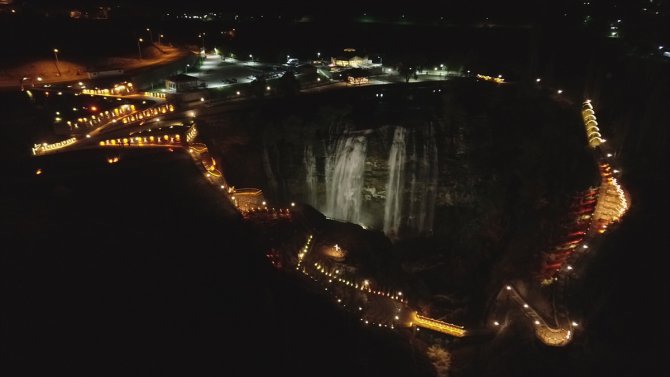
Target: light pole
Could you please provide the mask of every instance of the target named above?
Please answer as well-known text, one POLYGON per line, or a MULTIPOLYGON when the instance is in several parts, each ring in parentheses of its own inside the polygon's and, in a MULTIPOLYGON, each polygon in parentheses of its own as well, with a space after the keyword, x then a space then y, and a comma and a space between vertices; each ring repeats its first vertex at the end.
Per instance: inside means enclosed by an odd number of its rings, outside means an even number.
POLYGON ((158 44, 160 44, 158 45, 162 44, 161 42, 161 38, 165 37, 164 36, 163 34, 159 34, 158 44))
POLYGON ((152 32, 150 28, 146 28, 146 31, 148 31, 150 36, 150 42, 153 43, 153 39, 152 32))
POLYGON ((188 69, 190 66, 190 64, 186 64, 186 69, 185 74, 188 74, 188 69))
POLYGON ((59 50, 56 48, 53 49, 57 71, 57 75, 60 76, 61 76, 61 73, 59 67, 58 54, 59 50))
POLYGON ((205 37, 206 33, 202 33, 198 35, 202 40, 202 49, 205 50, 205 37))
POLYGON ((143 40, 142 38, 138 38, 138 42, 137 44, 138 48, 139 60, 142 60, 141 47, 140 43, 144 41, 143 40))

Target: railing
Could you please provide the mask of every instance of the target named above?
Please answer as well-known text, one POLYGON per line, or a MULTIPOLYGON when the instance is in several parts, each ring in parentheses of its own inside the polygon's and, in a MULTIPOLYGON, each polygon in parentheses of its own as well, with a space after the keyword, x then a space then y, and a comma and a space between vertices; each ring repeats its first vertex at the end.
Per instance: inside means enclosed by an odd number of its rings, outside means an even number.
POLYGON ((158 92, 144 92, 141 94, 147 97, 150 97, 162 99, 166 99, 166 93, 158 92))
POLYGON ((438 320, 426 317, 420 315, 416 312, 412 312, 412 319, 411 323, 416 326, 429 329, 435 331, 443 333, 449 335, 457 337, 463 337, 467 335, 467 331, 463 327, 438 320))
POLYGON ((198 135, 198 131, 195 124, 193 124, 186 132, 185 134, 187 143, 191 143, 198 135))
POLYGON ((69 146, 75 143, 78 140, 74 137, 58 142, 50 144, 46 143, 39 144, 35 144, 32 150, 33 155, 41 155, 53 151, 69 146))
POLYGON ((181 141, 181 136, 178 134, 163 134, 165 135, 137 137, 129 137, 101 140, 97 145, 104 147, 134 147, 157 146, 169 146, 180 145, 181 141))
POLYGON ((598 127, 598 123, 596 119, 594 110, 590 100, 586 100, 583 104, 582 109, 582 116, 584 123, 587 138, 589 146, 594 149, 606 141, 602 136, 598 127))
POLYGON ((120 119, 123 124, 128 124, 137 121, 148 119, 150 119, 169 112, 174 112, 174 106, 171 104, 164 104, 150 108, 136 112, 137 113, 130 114, 120 119))

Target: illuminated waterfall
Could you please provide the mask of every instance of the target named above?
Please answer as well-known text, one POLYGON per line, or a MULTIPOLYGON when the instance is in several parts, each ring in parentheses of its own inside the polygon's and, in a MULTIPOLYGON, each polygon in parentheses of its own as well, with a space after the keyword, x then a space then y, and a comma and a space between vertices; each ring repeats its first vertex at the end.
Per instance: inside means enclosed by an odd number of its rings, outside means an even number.
POLYGON ((393 141, 390 150, 388 162, 388 181, 386 187, 386 196, 384 210, 383 232, 392 238, 396 238, 401 225, 405 182, 406 144, 406 129, 401 127, 396 127, 394 132, 393 141))
POLYGON ((408 230, 418 234, 422 234, 431 233, 433 228, 435 203, 437 195, 438 161, 438 152, 433 128, 432 125, 428 127, 420 141, 415 132, 412 132, 412 152, 409 158, 411 175, 407 221, 408 230), (417 151, 419 145, 419 153, 417 151))
POLYGON ((313 147, 310 145, 306 145, 304 149, 303 163, 304 163, 306 174, 306 199, 308 203, 313 206, 317 206, 317 188, 318 182, 316 160, 314 153, 313 147))
POLYGON ((278 183, 274 172, 273 171, 271 161, 269 154, 268 147, 264 145, 262 159, 262 164, 267 180, 270 191, 272 194, 276 195, 278 190, 278 183))
POLYGON ((355 223, 360 221, 362 198, 363 176, 365 165, 367 142, 366 136, 362 135, 344 135, 339 138, 333 152, 326 155, 326 203, 325 214, 330 217, 355 223))

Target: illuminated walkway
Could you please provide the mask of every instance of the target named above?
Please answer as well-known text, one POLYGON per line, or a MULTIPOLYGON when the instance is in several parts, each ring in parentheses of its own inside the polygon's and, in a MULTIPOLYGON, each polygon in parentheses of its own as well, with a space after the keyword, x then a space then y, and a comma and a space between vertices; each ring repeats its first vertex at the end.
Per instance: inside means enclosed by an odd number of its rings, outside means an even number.
POLYGON ((424 328, 443 333, 449 335, 457 337, 464 337, 467 333, 465 329, 461 326, 456 325, 419 315, 416 311, 412 312, 410 326, 413 325, 424 328))
MULTIPOLYGON (((627 193, 614 176, 619 171, 611 168, 613 155, 604 151, 606 141, 600 133, 591 101, 587 100, 583 104, 582 112, 587 142, 594 151, 601 179, 600 188, 587 190, 586 212, 577 211, 576 215, 590 218, 590 226, 587 232, 576 232, 570 235, 575 239, 566 242, 563 246, 570 251, 569 258, 572 264, 556 264, 555 276, 548 283, 556 283, 562 292, 567 292, 574 265, 589 249, 589 242, 593 241, 605 232, 610 225, 619 222, 630 206, 627 193), (592 195, 597 197, 594 206, 588 200, 592 195)), ((515 302, 519 305, 525 315, 535 327, 535 335, 544 343, 551 346, 565 346, 573 339, 574 329, 579 324, 570 319, 570 314, 562 303, 556 303, 557 297, 552 297, 554 310, 555 320, 561 323, 551 327, 537 311, 525 301, 513 286, 507 285, 503 291, 515 302)), ((494 320, 494 326, 499 327, 500 323, 494 320)), ((506 295, 500 294, 498 300, 506 295)))
MULTIPOLYGON (((569 322, 566 327, 550 326, 536 310, 528 304, 515 288, 511 285, 506 285, 500 292, 497 299, 502 300, 508 297, 515 303, 525 316, 531 323, 535 330, 535 334, 538 339, 547 345, 552 346, 562 346, 566 345, 571 341, 573 333, 573 327, 577 325, 576 322, 569 322)), ((493 320, 493 325, 497 327, 501 325, 497 320, 493 320)))

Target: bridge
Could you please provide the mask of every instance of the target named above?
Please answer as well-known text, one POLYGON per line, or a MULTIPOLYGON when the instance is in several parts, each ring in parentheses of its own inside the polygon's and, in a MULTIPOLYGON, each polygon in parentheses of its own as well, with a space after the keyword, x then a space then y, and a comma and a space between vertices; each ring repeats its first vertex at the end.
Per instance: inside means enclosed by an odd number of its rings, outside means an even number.
POLYGON ((452 324, 420 315, 415 311, 411 313, 411 320, 409 324, 410 326, 415 325, 415 326, 432 330, 438 332, 456 337, 463 337, 467 335, 467 331, 461 326, 452 324))

